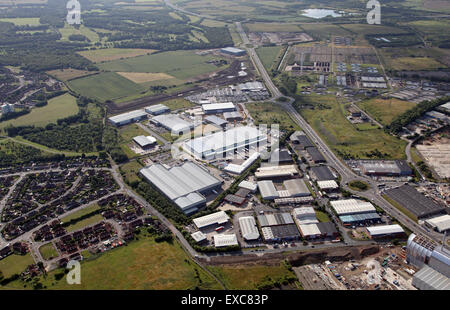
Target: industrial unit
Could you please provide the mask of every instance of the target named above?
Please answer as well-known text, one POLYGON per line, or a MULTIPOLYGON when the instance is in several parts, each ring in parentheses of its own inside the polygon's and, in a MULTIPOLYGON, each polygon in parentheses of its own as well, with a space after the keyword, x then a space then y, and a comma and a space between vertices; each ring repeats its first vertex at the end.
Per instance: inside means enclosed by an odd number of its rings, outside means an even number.
POLYGON ((414 188, 408 185, 403 185, 399 187, 386 190, 385 194, 409 211, 419 219, 426 218, 435 215, 443 214, 446 212, 445 207, 438 204, 429 198, 420 193, 414 188))
POLYGON ((235 234, 219 234, 213 236, 214 240, 214 244, 216 248, 230 246, 237 246, 238 244, 237 238, 235 234))
POLYGON ((170 109, 165 105, 161 104, 157 104, 145 108, 145 112, 154 116, 162 114, 169 113, 170 111, 170 109))
POLYGON ((212 124, 218 127, 219 128, 225 129, 228 123, 227 121, 218 117, 214 115, 206 116, 204 120, 208 123, 212 124))
POLYGON ((429 227, 441 233, 443 233, 449 230, 450 230, 450 215, 446 214, 441 216, 436 217, 425 220, 425 224, 429 227))
POLYGON ((180 118, 180 117, 176 115, 170 114, 169 115, 163 114, 164 115, 159 115, 152 118, 151 119, 150 121, 156 125, 161 126, 169 131, 173 134, 179 135, 181 134, 190 132, 194 127, 193 123, 180 118))
POLYGON ((256 128, 247 126, 237 127, 231 129, 192 139, 184 143, 183 148, 187 152, 198 158, 210 160, 216 158, 224 158, 228 156, 234 155, 235 152, 242 151, 246 148, 253 147, 260 147, 266 145, 267 141, 267 135, 263 132, 256 128))
POLYGON ((299 173, 295 165, 286 165, 280 166, 276 165, 278 166, 267 166, 258 168, 256 172, 255 173, 256 178, 259 179, 267 179, 293 177, 299 173))
POLYGON ((141 148, 141 149, 146 150, 147 150, 155 146, 157 140, 154 137, 150 136, 146 136, 140 135, 142 136, 137 136, 133 138, 133 142, 141 148))
POLYGON ((375 160, 371 161, 360 161, 359 166, 362 173, 366 175, 381 176, 408 176, 412 175, 412 170, 409 166, 407 162, 403 160, 388 161, 382 160, 384 161, 378 161, 375 160))
POLYGON ((240 165, 234 164, 231 163, 224 167, 224 171, 235 174, 239 175, 245 171, 247 169, 260 157, 260 153, 256 152, 255 152, 247 159, 241 164, 240 165))
POLYGON ((228 102, 224 103, 218 103, 204 104, 202 105, 202 109, 205 114, 218 114, 226 112, 231 112, 236 111, 236 106, 231 102, 228 102))
POLYGON ((376 211, 375 207, 369 202, 354 200, 356 199, 345 199, 347 200, 329 201, 332 207, 338 216, 347 215, 359 214, 370 213, 375 213, 376 211))
POLYGON ((366 229, 370 238, 374 239, 378 239, 387 238, 387 237, 392 238, 401 236, 405 236, 405 232, 401 226, 397 224, 392 224, 394 225, 386 225, 378 226, 366 227, 366 229))
POLYGON ((203 229, 214 225, 219 226, 223 225, 229 222, 230 218, 224 211, 220 211, 211 214, 193 219, 193 222, 198 229, 203 229))
POLYGON ((239 223, 241 232, 244 239, 248 241, 258 240, 260 236, 258 228, 254 217, 252 216, 246 216, 244 217, 240 217, 239 219, 239 223))
POLYGON ((317 148, 318 147, 308 147, 307 146, 306 151, 309 155, 314 163, 322 163, 326 162, 326 160, 325 158, 317 148))
POLYGON ((316 167, 311 167, 311 170, 312 176, 315 180, 320 181, 336 180, 336 177, 330 169, 326 166, 314 166, 316 167))
POLYGON ((220 52, 226 54, 234 56, 242 56, 246 54, 245 50, 240 49, 233 47, 228 47, 220 49, 220 52))
POLYGON ((187 162, 182 165, 169 168, 160 164, 155 164, 140 170, 140 174, 149 182, 176 204, 185 214, 191 214, 197 212, 197 210, 206 204, 206 199, 203 195, 211 192, 214 190, 220 190, 222 182, 214 177, 205 169, 191 162, 187 162))
POLYGON ((148 114, 143 110, 134 110, 136 111, 132 111, 114 116, 108 119, 110 123, 116 126, 122 126, 128 124, 146 119, 148 114))

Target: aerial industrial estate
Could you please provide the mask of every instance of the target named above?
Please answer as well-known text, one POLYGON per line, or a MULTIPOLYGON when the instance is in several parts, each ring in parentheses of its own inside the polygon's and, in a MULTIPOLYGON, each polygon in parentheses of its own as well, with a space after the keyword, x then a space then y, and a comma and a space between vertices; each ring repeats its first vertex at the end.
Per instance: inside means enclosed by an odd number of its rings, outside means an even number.
POLYGON ((449 167, 450 82, 448 38, 448 4, 435 1, 422 7, 400 4, 414 20, 406 23, 393 7, 385 25, 367 24, 365 5, 351 10, 337 3, 312 8, 307 2, 275 1, 213 1, 84 1, 81 25, 70 25, 53 1, 24 0, 21 6, 0 0, 0 220, 0 289, 76 289, 229 290, 450 290, 450 176, 449 167), (67 277, 74 263, 81 267, 81 283, 71 283, 67 277), (37 47, 37 60, 28 57, 26 52, 37 47), (33 48, 25 42, 36 40, 33 48))

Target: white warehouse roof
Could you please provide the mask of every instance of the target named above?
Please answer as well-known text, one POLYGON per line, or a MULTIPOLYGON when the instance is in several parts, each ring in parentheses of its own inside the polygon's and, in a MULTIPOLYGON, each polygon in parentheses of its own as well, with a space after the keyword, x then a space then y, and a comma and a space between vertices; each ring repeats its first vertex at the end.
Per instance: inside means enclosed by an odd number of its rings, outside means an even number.
POLYGON ((317 225, 315 224, 300 224, 299 227, 303 237, 311 237, 320 236, 321 234, 321 233, 317 225))
POLYGON ((257 183, 258 187, 263 199, 267 200, 271 200, 276 198, 280 196, 279 195, 272 181, 268 180, 264 181, 258 181, 257 183))
POLYGON ((236 109, 235 105, 231 102, 228 102, 224 103, 220 103, 204 104, 203 103, 202 108, 204 112, 217 111, 232 110, 236 110, 236 109))
POLYGON ((296 174, 298 174, 298 170, 296 169, 295 165, 285 165, 281 166, 272 166, 262 167, 258 168, 255 174, 256 178, 271 178, 287 176, 293 176, 296 174))
POLYGON ((447 215, 444 215, 425 220, 425 222, 428 224, 432 227, 437 229, 439 232, 443 232, 450 229, 450 215, 446 214, 447 215))
POLYGON ((206 236, 203 232, 199 231, 196 232, 191 234, 191 237, 198 243, 202 241, 206 240, 207 237, 206 236))
POLYGON ((144 110, 136 110, 132 111, 114 116, 109 118, 110 121, 114 123, 120 123, 135 119, 137 118, 146 117, 147 115, 144 110))
POLYGON ((349 199, 345 200, 331 201, 330 203, 333 208, 338 215, 353 214, 359 213, 376 212, 375 208, 370 202, 358 201, 354 199, 349 199))
POLYGON ((146 147, 146 146, 154 144, 156 141, 156 139, 154 137, 150 136, 146 136, 140 135, 142 136, 137 136, 133 138, 133 141, 137 143, 138 145, 142 147, 146 147))
POLYGON ((313 207, 299 207, 301 208, 296 208, 293 210, 293 214, 296 220, 299 225, 314 224, 318 223, 319 221, 317 220, 315 211, 313 207))
POLYGON ((368 232, 369 232, 371 236, 391 234, 402 233, 404 232, 403 228, 399 225, 398 224, 394 224, 392 225, 387 225, 368 227, 366 228, 368 232))
POLYGON ((248 216, 244 217, 240 217, 239 219, 239 223, 243 238, 246 240, 254 240, 258 239, 260 235, 256 224, 255 218, 252 216, 248 216))
POLYGON ((332 180, 328 180, 324 181, 317 181, 317 183, 320 189, 324 190, 325 189, 337 189, 339 187, 336 181, 332 180))
POLYGON ((150 114, 157 114, 165 112, 170 110, 166 105, 162 104, 157 104, 145 108, 145 112, 149 113, 150 114))
POLYGON ((221 185, 221 181, 217 179, 204 169, 197 165, 191 162, 187 162, 180 166, 175 166, 169 169, 159 163, 140 170, 140 173, 151 183, 155 186, 169 198, 175 202, 182 210, 186 210, 195 204, 206 201, 204 197, 194 192, 202 192, 217 187, 221 185))
POLYGON ((254 127, 245 126, 241 127, 236 127, 225 131, 221 131, 208 135, 192 139, 184 143, 184 146, 187 151, 192 153, 199 158, 206 157, 206 158, 218 156, 224 153, 232 152, 237 149, 267 141, 267 134, 254 127))
POLYGON ((253 183, 249 181, 243 181, 237 186, 240 188, 247 189, 251 191, 251 192, 255 192, 257 189, 257 184, 253 183))
POLYGON ((179 116, 171 114, 162 114, 164 115, 159 115, 152 118, 151 120, 159 124, 172 132, 178 133, 183 132, 189 132, 194 126, 192 123, 182 119, 179 116))
POLYGON ((230 218, 224 211, 220 211, 215 213, 214 213, 194 219, 193 220, 193 221, 196 226, 196 227, 200 229, 214 224, 219 225, 221 225, 227 223, 230 219, 230 218))
POLYGON ((237 238, 235 234, 229 234, 227 235, 223 234, 213 235, 214 241, 214 243, 216 248, 219 247, 229 246, 238 245, 238 243, 237 238))
POLYGON ((283 182, 284 185, 286 189, 289 193, 290 197, 297 197, 308 196, 312 195, 308 188, 303 179, 290 179, 292 180, 287 180, 283 182))
POLYGON ((225 171, 236 174, 240 174, 246 170, 248 168, 259 158, 260 154, 261 153, 255 152, 246 160, 240 165, 232 164, 228 164, 224 169, 225 171))

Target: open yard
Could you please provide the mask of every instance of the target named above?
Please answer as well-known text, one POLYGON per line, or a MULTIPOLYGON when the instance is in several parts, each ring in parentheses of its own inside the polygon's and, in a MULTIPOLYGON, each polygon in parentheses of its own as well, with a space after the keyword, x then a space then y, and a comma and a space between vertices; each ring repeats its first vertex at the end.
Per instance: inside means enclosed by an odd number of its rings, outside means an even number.
POLYGON ((101 49, 85 51, 77 52, 82 56, 86 58, 95 63, 110 61, 140 56, 154 53, 157 50, 147 49, 134 49, 112 48, 105 49, 101 49))
POLYGON ((300 112, 314 129, 339 156, 346 158, 386 158, 401 159, 405 158, 404 149, 407 146, 405 142, 386 133, 381 129, 376 128, 362 131, 356 126, 350 123, 346 118, 347 112, 342 104, 339 104, 334 96, 325 96, 312 95, 308 96, 303 96, 303 101, 315 105, 316 109, 301 109, 300 112), (322 107, 318 109, 318 104, 322 107))
POLYGON ((53 98, 49 100, 47 105, 42 107, 33 108, 30 113, 22 116, 18 118, 6 121, 0 123, 0 129, 4 128, 9 125, 20 126, 26 126, 30 125, 39 126, 44 126, 50 123, 55 123, 59 119, 74 115, 78 113, 78 107, 76 103, 76 98, 67 93, 66 94, 53 98))
POLYGON ((384 125, 390 124, 395 117, 412 108, 417 104, 410 102, 397 99, 393 98, 385 99, 377 98, 359 102, 357 105, 373 117, 384 125))
POLYGON ((74 91, 84 96, 94 98, 101 101, 111 100, 132 95, 144 91, 143 87, 113 72, 105 72, 99 74, 77 79, 68 82, 68 86, 74 91))

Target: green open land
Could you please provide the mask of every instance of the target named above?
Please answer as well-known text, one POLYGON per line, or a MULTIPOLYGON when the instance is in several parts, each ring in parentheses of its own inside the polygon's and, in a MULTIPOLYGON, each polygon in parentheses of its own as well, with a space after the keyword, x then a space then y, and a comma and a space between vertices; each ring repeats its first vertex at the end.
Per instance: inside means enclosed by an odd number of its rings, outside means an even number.
POLYGON ((85 25, 81 25, 78 29, 66 23, 64 27, 65 28, 59 28, 58 30, 61 34, 61 40, 65 41, 69 41, 69 36, 72 35, 82 35, 89 39, 90 42, 93 43, 99 42, 99 37, 97 33, 89 28, 84 26, 85 25))
POLYGON ((96 214, 80 221, 72 225, 67 226, 66 228, 67 232, 71 232, 76 231, 95 224, 100 222, 104 219, 103 218, 100 214, 96 214))
MULTIPOLYGON (((60 269, 48 273, 47 278, 41 278, 43 285, 50 289, 75 290, 91 290, 130 289, 137 290, 142 289, 161 290, 168 289, 173 290, 177 289, 182 290, 199 288, 204 289, 220 289, 219 284, 195 264, 185 253, 176 241, 171 244, 166 242, 156 243, 153 238, 142 232, 138 236, 138 240, 133 241, 127 245, 109 251, 97 256, 93 256, 81 263, 81 285, 68 285, 64 276, 61 280, 55 280, 55 274, 62 273, 60 269)), ((20 281, 13 281, 6 288, 23 288, 24 283, 20 281)), ((27 285, 26 289, 31 287, 27 285)))
POLYGON ((387 26, 383 25, 358 24, 342 24, 344 25, 340 25, 345 29, 358 35, 383 34, 391 34, 395 33, 398 34, 402 33, 406 33, 407 31, 402 29, 398 27, 387 26))
POLYGON ((278 57, 283 47, 279 46, 269 46, 267 47, 261 47, 256 49, 256 51, 263 64, 266 69, 266 70, 270 71, 277 63, 278 65, 278 57))
POLYGON ((61 222, 63 223, 68 222, 74 219, 76 219, 95 211, 100 209, 100 207, 96 204, 94 204, 90 206, 77 211, 69 215, 62 218, 61 217, 61 222))
POLYGON ((11 277, 11 276, 15 274, 19 274, 24 271, 29 265, 34 264, 34 261, 31 255, 29 253, 25 255, 19 255, 13 254, 1 260, 0 261, 0 270, 5 278, 11 277))
POLYGON ((385 99, 379 98, 362 101, 356 104, 361 108, 368 113, 378 121, 385 125, 390 124, 395 117, 401 114, 410 109, 416 105, 415 103, 401 100, 393 98, 385 99))
POLYGON ((200 56, 195 54, 195 51, 169 51, 171 52, 166 52, 142 56, 121 60, 106 62, 99 65, 100 68, 107 71, 124 72, 137 72, 160 73, 165 73, 179 79, 188 79, 195 76, 211 72, 218 70, 219 68, 212 64, 208 64, 205 62, 219 58, 210 55, 200 56))
POLYGON ((346 158, 360 158, 364 159, 369 158, 387 158, 402 159, 405 157, 404 150, 407 143, 386 133, 381 129, 376 128, 362 131, 356 126, 350 123, 346 118, 348 113, 343 105, 338 103, 333 95, 322 96, 316 95, 309 96, 302 96, 302 102, 314 105, 316 109, 302 109, 299 111, 302 115, 327 144, 340 156, 346 158))
POLYGON ((261 265, 247 266, 212 266, 208 267, 224 284, 228 290, 253 290, 255 289, 269 278, 276 281, 276 280, 283 279, 287 277, 296 277, 291 270, 290 272, 284 264, 281 264, 277 266, 265 266, 261 265))
POLYGON ((132 95, 144 91, 143 87, 113 72, 105 72, 102 73, 73 80, 68 82, 68 86, 74 91, 86 97, 94 98, 102 101, 111 100, 132 95))
POLYGON ((43 258, 43 259, 48 260, 56 257, 59 255, 58 252, 52 242, 50 242, 44 245, 39 248, 39 252, 40 252, 43 258))
POLYGON ((338 25, 328 24, 302 24, 301 27, 309 34, 313 37, 317 39, 322 40, 330 38, 330 36, 347 36, 352 34, 347 30, 338 25))
POLYGON ((44 126, 50 123, 55 123, 59 119, 65 118, 69 116, 74 115, 78 113, 78 107, 76 103, 76 98, 67 93, 60 96, 53 98, 49 100, 47 106, 33 108, 31 112, 18 118, 6 121, 0 122, 0 129, 4 128, 10 125, 19 126, 26 126, 33 125, 38 127, 40 126, 44 126))
POLYGON ((303 32, 302 28, 298 25, 294 24, 278 23, 246 23, 245 25, 246 29, 250 32, 303 32))
POLYGON ((320 222, 329 222, 331 221, 327 213, 320 211, 316 210, 315 213, 316 213, 316 217, 319 221, 320 222))
POLYGON ((134 153, 127 145, 131 143, 133 138, 140 135, 149 136, 150 134, 135 124, 130 124, 132 125, 125 126, 119 129, 119 132, 122 139, 121 140, 120 146, 124 151, 127 155, 129 159, 133 158, 138 156, 138 154, 134 153))
POLYGON ((262 102, 252 102, 245 105, 255 122, 255 125, 266 124, 269 128, 273 124, 279 124, 281 129, 289 129, 300 130, 300 128, 284 110, 279 106, 272 103, 262 102))
POLYGON ((142 49, 110 48, 104 49, 99 49, 84 51, 79 52, 79 54, 95 63, 116 60, 126 58, 130 58, 144 55, 153 53, 157 50, 146 49, 142 49))
POLYGON ((130 183, 130 184, 137 181, 140 181, 140 178, 138 176, 139 170, 143 167, 138 161, 134 160, 124 164, 120 166, 120 170, 126 182, 130 183))
POLYGON ((22 26, 26 25, 35 26, 40 25, 39 18, 34 18, 0 18, 0 22, 9 22, 14 24, 17 26, 22 26))
POLYGON ((171 111, 190 108, 194 106, 194 104, 187 100, 182 98, 178 98, 176 99, 170 100, 162 103, 171 109, 171 111))

